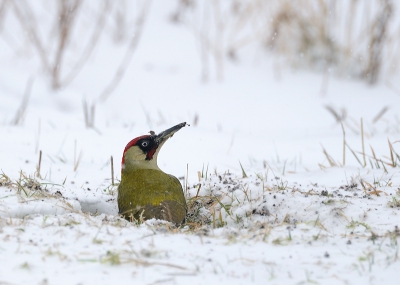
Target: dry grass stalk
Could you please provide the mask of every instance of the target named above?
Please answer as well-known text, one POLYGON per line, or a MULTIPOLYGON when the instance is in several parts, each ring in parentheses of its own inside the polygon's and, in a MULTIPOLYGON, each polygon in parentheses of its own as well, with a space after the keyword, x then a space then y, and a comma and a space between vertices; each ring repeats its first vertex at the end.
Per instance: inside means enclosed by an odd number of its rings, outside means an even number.
MULTIPOLYGON (((397 159, 397 161, 398 159, 400 163, 400 155, 395 151, 393 146, 391 142, 390 145, 392 152, 396 155, 397 159)), ((393 144, 397 142, 396 141, 394 142, 393 143, 393 144)))
POLYGON ((385 41, 387 34, 388 27, 391 17, 393 13, 393 7, 392 0, 382 0, 380 7, 381 9, 372 25, 370 33, 371 33, 371 36, 369 44, 369 59, 368 66, 364 72, 364 75, 367 79, 370 84, 374 84, 377 82, 381 67, 382 63, 382 52, 384 47, 385 41))
POLYGON ((360 180, 360 182, 364 190, 365 194, 369 194, 373 195, 380 196, 381 193, 385 194, 387 196, 389 195, 385 192, 381 190, 377 190, 376 187, 375 187, 366 181, 362 180, 360 180), (365 183, 368 187, 367 189, 365 185, 365 183))
POLYGON ((342 122, 341 124, 343 135, 343 166, 345 166, 346 162, 346 144, 345 131, 343 124, 342 122))
POLYGON ((360 160, 356 154, 354 150, 353 151, 347 143, 345 143, 345 146, 349 147, 348 148, 354 156, 360 165, 363 166, 363 164, 360 160))
POLYGON ((35 134, 35 153, 37 153, 39 149, 39 145, 41 130, 41 120, 39 117, 38 124, 38 131, 36 136, 35 134))
POLYGON ((248 177, 240 161, 239 162, 242 172, 242 178, 247 178, 248 177))
POLYGON ((192 123, 195 128, 198 124, 199 119, 199 115, 196 113, 193 120, 193 123, 192 123))
POLYGON ((325 105, 325 107, 332 115, 336 120, 337 124, 338 123, 345 121, 347 114, 345 110, 341 110, 341 114, 340 114, 332 107, 328 105, 325 105))
POLYGON ((321 147, 323 148, 323 152, 329 163, 331 167, 337 166, 337 165, 331 156, 330 156, 322 145, 321 143, 321 147))
POLYGON ((94 124, 95 118, 95 112, 96 106, 94 102, 91 105, 89 110, 89 107, 87 102, 84 98, 83 103, 83 108, 85 124, 87 128, 91 128, 93 129, 95 128, 94 124))
POLYGON ((33 78, 30 78, 27 82, 24 95, 21 102, 20 106, 17 111, 14 118, 11 123, 13 125, 18 125, 22 124, 25 117, 26 111, 28 105, 29 99, 31 93, 33 82, 34 81, 33 78))
POLYGON ((39 155, 39 159, 36 172, 36 176, 40 178, 41 178, 40 172, 41 168, 42 154, 42 150, 40 150, 39 155))
POLYGON ((112 184, 114 187, 114 168, 113 157, 112 155, 110 160, 111 162, 111 178, 112 184))
POLYGON ((384 114, 388 111, 389 107, 387 106, 385 106, 374 118, 372 121, 373 125, 374 124, 379 120, 381 119, 384 114))
POLYGON ((189 193, 188 182, 188 163, 187 166, 186 170, 185 183, 185 191, 186 195, 184 196, 189 197, 189 193))
POLYGON ((82 151, 82 149, 79 153, 78 157, 76 157, 77 145, 77 143, 75 139, 74 152, 74 173, 78 168, 83 155, 82 151))
POLYGON ((370 146, 371 150, 373 155, 373 158, 376 160, 374 161, 378 161, 377 156, 376 158, 375 152, 371 145, 370 146))
POLYGON ((396 162, 395 161, 393 152, 392 147, 392 146, 389 139, 388 138, 388 142, 390 154, 390 158, 392 163, 392 167, 395 167, 396 166, 396 162))
POLYGON ((366 167, 366 157, 365 153, 364 138, 364 133, 363 120, 361 117, 360 121, 361 127, 361 132, 362 148, 363 160, 364 164, 363 167, 366 167))
POLYGON ((202 184, 199 184, 196 194, 197 195, 193 198, 197 198, 201 188, 202 184))

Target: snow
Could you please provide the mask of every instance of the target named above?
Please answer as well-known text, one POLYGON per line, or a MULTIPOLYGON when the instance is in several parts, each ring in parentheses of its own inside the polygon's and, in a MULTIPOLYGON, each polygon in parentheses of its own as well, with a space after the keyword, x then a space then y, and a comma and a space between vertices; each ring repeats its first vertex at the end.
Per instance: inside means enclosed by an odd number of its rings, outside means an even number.
MULTIPOLYGON (((3 67, 0 71, 0 169, 0 284, 108 284, 128 281, 137 284, 267 284, 396 284, 400 265, 398 253, 400 202, 400 168, 376 163, 372 149, 378 159, 391 164, 389 141, 396 153, 400 154, 399 135, 400 86, 397 74, 373 87, 359 80, 340 78, 310 71, 289 68, 256 44, 243 48, 236 62, 224 61, 223 80, 218 80, 214 66, 210 65, 209 82, 201 81, 202 64, 199 43, 192 31, 184 26, 171 23, 168 18, 175 6, 174 0, 150 6, 141 39, 124 76, 118 86, 104 103, 97 100, 111 78, 123 56, 127 43, 114 44, 107 28, 84 68, 70 84, 57 91, 50 89, 49 74, 44 72, 33 48, 27 44, 12 16, 8 14, 5 22, 15 50, 9 47, 10 39, 0 42, 0 61, 3 67), (180 229, 164 221, 149 220, 143 223, 130 223, 118 217, 116 186, 111 181, 110 156, 114 159, 115 183, 120 177, 120 160, 125 145, 133 138, 153 130, 159 132, 184 121, 192 125, 182 129, 164 145, 158 158, 159 167, 181 179, 190 203, 198 203, 191 220, 180 229), (13 126, 12 122, 23 99, 29 77, 34 79, 22 123, 13 126), (343 128, 327 109, 328 105, 339 113, 345 109, 344 127, 347 143, 360 160, 360 164, 348 147, 343 161, 343 128), (85 127, 83 100, 96 106, 94 129, 85 127), (361 117, 363 121, 366 164, 363 168, 361 117), (377 122, 373 121, 384 107, 389 108, 377 122), (42 153, 40 174, 37 170, 40 149, 42 153), (323 150, 324 148, 336 166, 331 166, 323 150)), ((44 36, 49 19, 41 16, 39 23, 44 36)), ((52 9, 34 5, 39 14, 52 9)), ((78 53, 79 42, 75 42, 71 54, 78 53)))

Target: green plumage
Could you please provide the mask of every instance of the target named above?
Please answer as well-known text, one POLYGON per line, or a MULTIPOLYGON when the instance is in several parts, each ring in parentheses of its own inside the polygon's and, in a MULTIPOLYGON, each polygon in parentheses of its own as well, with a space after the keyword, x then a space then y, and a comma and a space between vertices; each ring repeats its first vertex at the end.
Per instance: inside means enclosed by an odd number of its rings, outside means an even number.
POLYGON ((122 171, 121 183, 118 188, 118 201, 119 213, 128 219, 133 218, 139 220, 141 216, 144 220, 153 218, 166 220, 178 224, 183 223, 186 215, 186 203, 181 184, 177 178, 173 176, 156 169, 131 169, 122 171))

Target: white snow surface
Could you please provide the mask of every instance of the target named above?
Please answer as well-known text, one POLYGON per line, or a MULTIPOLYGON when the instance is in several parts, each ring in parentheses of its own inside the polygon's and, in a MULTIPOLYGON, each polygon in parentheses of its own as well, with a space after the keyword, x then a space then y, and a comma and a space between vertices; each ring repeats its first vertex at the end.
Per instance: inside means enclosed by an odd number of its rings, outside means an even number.
MULTIPOLYGON (((224 61, 224 79, 218 80, 211 63, 209 82, 201 81, 201 60, 199 43, 189 28, 169 22, 175 1, 164 1, 150 7, 142 37, 124 76, 116 89, 104 103, 96 101, 123 57, 124 49, 103 37, 83 69, 72 83, 57 91, 49 88, 49 80, 32 50, 16 39, 17 53, 4 42, 0 42, 0 121, 0 169, 13 183, 3 180, 0 185, 0 284, 116 284, 122 282, 144 284, 398 284, 400 222, 400 168, 376 163, 372 156, 391 163, 389 141, 393 147, 394 160, 400 152, 400 93, 400 82, 398 74, 373 87, 361 81, 332 77, 283 65, 262 47, 254 45, 243 48, 236 62, 224 61), (158 158, 159 168, 180 178, 188 198, 214 196, 218 197, 211 210, 201 209, 203 216, 214 221, 194 231, 188 224, 178 228, 164 221, 151 220, 139 225, 128 222, 118 216, 116 187, 111 185, 110 157, 113 155, 116 183, 120 177, 120 161, 123 149, 130 140, 153 130, 157 133, 184 121, 192 125, 182 129, 164 145, 158 158), (343 125, 346 132, 346 141, 360 160, 360 164, 348 147, 343 167, 343 135, 341 126, 325 107, 346 110, 347 117, 343 125), (28 79, 34 78, 23 123, 16 125, 11 124, 22 101, 28 79), (82 102, 96 102, 95 129, 86 128, 82 102), (360 118, 363 119, 366 166, 363 165, 360 118), (25 185, 27 178, 35 178, 41 187, 25 185), (40 177, 36 177, 40 149, 42 153, 40 177), (322 149, 324 148, 337 166, 331 166, 322 149), (374 119, 385 106, 389 109, 374 123, 374 119)), ((8 34, 18 33, 18 27, 7 17, 8 34)))

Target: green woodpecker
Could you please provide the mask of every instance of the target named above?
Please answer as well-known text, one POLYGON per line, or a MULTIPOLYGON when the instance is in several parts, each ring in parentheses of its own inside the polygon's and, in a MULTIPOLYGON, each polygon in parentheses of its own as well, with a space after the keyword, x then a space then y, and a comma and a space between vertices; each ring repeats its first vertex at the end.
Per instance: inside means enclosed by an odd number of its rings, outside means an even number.
POLYGON ((124 149, 121 166, 121 181, 118 188, 118 202, 119 214, 130 220, 143 218, 144 220, 154 218, 169 221, 178 224, 183 223, 186 215, 187 207, 181 183, 176 177, 165 173, 157 166, 157 156, 163 144, 179 130, 187 124, 184 122, 155 135, 151 130, 150 135, 144 135, 131 140, 124 149))

